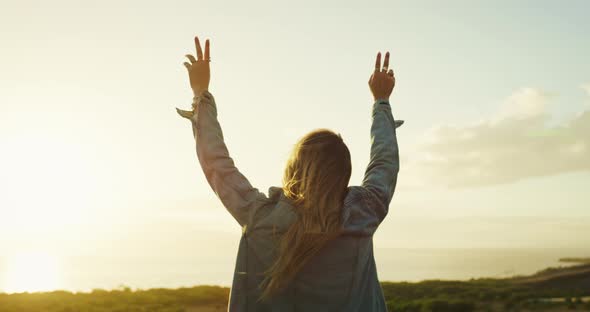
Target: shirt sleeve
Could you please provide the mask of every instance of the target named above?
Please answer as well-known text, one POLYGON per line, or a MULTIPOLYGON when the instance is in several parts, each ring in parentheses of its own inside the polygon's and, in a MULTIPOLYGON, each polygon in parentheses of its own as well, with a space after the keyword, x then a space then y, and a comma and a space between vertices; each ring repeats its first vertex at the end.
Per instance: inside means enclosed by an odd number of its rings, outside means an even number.
POLYGON ((214 97, 210 92, 206 91, 200 96, 193 99, 193 111, 185 111, 177 109, 178 114, 182 117, 190 120, 192 124, 193 134, 196 144, 196 151, 201 167, 210 186, 226 208, 242 227, 250 223, 255 210, 265 203, 267 199, 266 195, 252 186, 248 180, 236 167, 233 160, 230 156, 224 140, 223 133, 217 118, 217 109, 214 97))
POLYGON ((364 178, 361 186, 364 190, 367 209, 367 213, 376 219, 379 224, 386 216, 395 190, 399 168, 399 154, 396 133, 396 127, 401 126, 402 122, 396 122, 393 117, 391 107, 389 101, 385 100, 379 100, 374 102, 372 109, 371 141, 370 160, 365 172, 364 178))

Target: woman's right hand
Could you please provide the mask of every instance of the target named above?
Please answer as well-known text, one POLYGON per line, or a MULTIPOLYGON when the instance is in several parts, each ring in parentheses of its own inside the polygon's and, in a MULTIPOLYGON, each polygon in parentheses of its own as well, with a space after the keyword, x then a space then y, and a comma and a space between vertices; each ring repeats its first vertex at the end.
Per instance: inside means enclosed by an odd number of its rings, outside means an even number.
POLYGON ((194 38, 197 54, 197 60, 193 55, 189 54, 186 55, 190 62, 185 62, 184 64, 188 71, 189 76, 190 84, 195 96, 200 96, 203 92, 208 90, 210 79, 210 68, 209 64, 210 60, 210 46, 208 38, 205 43, 205 52, 203 56, 203 54, 198 37, 194 38))
POLYGON ((388 100, 394 88, 395 84, 395 79, 394 74, 392 69, 388 69, 389 65, 389 52, 386 53, 383 65, 383 68, 381 68, 381 53, 379 52, 376 59, 375 69, 368 82, 371 91, 373 95, 375 101, 380 100, 388 100))

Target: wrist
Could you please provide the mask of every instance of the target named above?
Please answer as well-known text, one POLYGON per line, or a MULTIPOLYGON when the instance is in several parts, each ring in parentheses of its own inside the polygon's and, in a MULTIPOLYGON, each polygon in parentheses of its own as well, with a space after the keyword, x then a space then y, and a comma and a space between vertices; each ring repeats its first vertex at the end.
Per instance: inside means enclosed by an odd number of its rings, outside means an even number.
POLYGON ((206 87, 205 89, 193 89, 193 94, 195 97, 200 96, 204 93, 203 92, 207 91, 206 87))

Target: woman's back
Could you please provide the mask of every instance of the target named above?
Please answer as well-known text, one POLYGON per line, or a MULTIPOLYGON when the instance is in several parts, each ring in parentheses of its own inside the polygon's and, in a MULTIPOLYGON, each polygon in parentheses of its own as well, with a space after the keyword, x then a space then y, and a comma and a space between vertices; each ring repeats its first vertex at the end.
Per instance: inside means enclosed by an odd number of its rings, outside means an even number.
POLYGON ((385 311, 383 295, 378 281, 373 253, 372 234, 370 223, 379 223, 378 219, 366 210, 373 204, 364 201, 372 199, 371 194, 362 193, 369 192, 360 186, 350 187, 342 210, 343 234, 327 243, 302 269, 288 287, 279 295, 266 302, 260 301, 261 285, 265 277, 264 273, 276 259, 277 241, 275 237, 280 236, 297 217, 295 210, 290 200, 284 196, 281 188, 273 187, 269 189, 268 202, 260 206, 250 225, 245 226, 239 248, 230 303, 230 311, 385 311))
POLYGON ((399 158, 396 129, 402 123, 394 121, 389 100, 395 81, 392 70, 388 70, 389 54, 385 57, 383 70, 380 65, 381 57, 380 52, 369 84, 375 100, 372 106, 371 143, 370 159, 361 186, 348 187, 351 170, 350 154, 340 135, 328 130, 317 130, 306 135, 298 143, 286 166, 282 187, 271 187, 267 195, 255 189, 237 168, 229 154, 217 116, 217 107, 213 96, 207 89, 209 81, 209 45, 207 40, 204 58, 197 38, 195 38, 199 60, 189 55, 190 64, 185 62, 195 96, 193 102, 193 111, 176 110, 183 117, 191 120, 198 158, 208 183, 226 208, 243 229, 239 247, 230 298, 229 311, 386 311, 385 303, 377 275, 373 252, 373 234, 387 214, 395 190, 399 168, 399 158))

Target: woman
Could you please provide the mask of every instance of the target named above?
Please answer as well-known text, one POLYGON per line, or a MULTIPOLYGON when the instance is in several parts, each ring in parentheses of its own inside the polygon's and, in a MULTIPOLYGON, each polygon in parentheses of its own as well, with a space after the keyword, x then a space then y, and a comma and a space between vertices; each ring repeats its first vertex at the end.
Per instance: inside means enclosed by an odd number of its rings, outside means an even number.
POLYGON ((267 196, 251 185, 235 166, 228 153, 217 117, 216 102, 208 89, 210 78, 209 40, 206 41, 204 55, 197 37, 194 37, 198 56, 187 55, 190 62, 185 62, 194 94, 192 111, 176 110, 183 117, 191 120, 198 158, 208 182, 224 205, 243 228, 230 296, 229 311, 387 311, 378 278, 373 253, 372 236, 386 215, 396 186, 399 163, 396 129, 403 122, 394 120, 388 99, 396 83, 390 65, 387 52, 381 69, 381 53, 377 54, 375 69, 369 80, 369 87, 373 94, 370 161, 360 186, 348 186, 351 170, 350 153, 340 135, 325 129, 313 130, 298 141, 285 167, 282 187, 271 187, 267 196))

